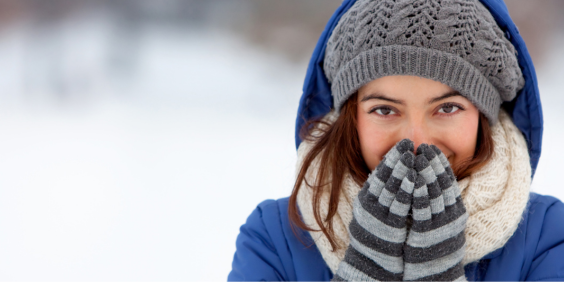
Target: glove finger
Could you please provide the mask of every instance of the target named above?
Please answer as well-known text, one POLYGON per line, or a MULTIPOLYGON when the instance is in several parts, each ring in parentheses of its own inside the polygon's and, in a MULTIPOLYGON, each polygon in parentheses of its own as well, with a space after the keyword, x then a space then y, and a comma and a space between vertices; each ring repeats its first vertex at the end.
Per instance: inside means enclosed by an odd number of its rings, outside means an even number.
POLYGON ((445 168, 439 158, 437 153, 430 147, 434 145, 430 146, 426 144, 422 144, 418 147, 417 151, 417 155, 424 155, 425 157, 429 162, 437 177, 442 174, 446 174, 445 168))
POLYGON ((415 168, 419 175, 420 174, 425 179, 426 183, 431 183, 436 180, 436 176, 434 171, 430 163, 427 159, 423 154, 420 154, 416 156, 415 161, 415 168))
POLYGON ((461 195, 460 190, 449 163, 445 155, 435 146, 431 145, 430 147, 432 151, 437 152, 437 159, 445 161, 440 161, 444 166, 445 162, 448 166, 444 167, 444 172, 440 174, 437 174, 439 185, 443 191, 443 194, 445 206, 450 206, 454 204, 461 195))
POLYGON ((387 180, 385 181, 378 176, 378 173, 373 173, 375 174, 370 175, 366 182, 365 182, 363 187, 362 190, 366 190, 370 189, 371 192, 374 196, 379 197, 384 187, 387 180))
POLYGON ((430 201, 427 187, 425 183, 425 179, 421 175, 417 175, 414 187, 412 205, 413 226, 412 226, 414 230, 421 229, 425 229, 424 226, 429 224, 432 217, 430 205, 430 201))
POLYGON ((422 153, 425 149, 425 147, 421 148, 421 145, 418 149, 418 153, 422 152, 416 158, 415 165, 418 171, 420 176, 424 179, 428 190, 428 195, 430 202, 431 214, 436 215, 444 212, 444 201, 442 191, 439 186, 435 172, 432 167, 430 163, 427 159, 424 153, 422 153))
POLYGON ((402 154, 408 151, 413 152, 413 142, 408 139, 404 139, 395 144, 390 150, 384 157, 380 163, 375 170, 375 173, 379 180, 385 183, 391 175, 393 169, 401 157, 402 154))
POLYGON ((393 169, 392 174, 386 183, 383 190, 381 192, 379 199, 380 204, 384 206, 389 207, 394 199, 401 185, 402 181, 406 175, 409 170, 413 167, 414 159, 415 157, 411 151, 405 151, 402 155, 399 161, 398 161, 393 169))
MULTIPOLYGON (((431 201, 431 206, 432 214, 435 215, 444 212, 445 206, 453 205, 456 201, 453 190, 452 183, 436 153, 428 144, 421 144, 417 151, 418 154, 424 156, 429 162, 429 164, 434 173, 435 177, 427 176, 425 180, 433 182, 426 182, 428 188, 431 201)), ((423 171, 428 171, 426 167, 423 171)))
POLYGON ((389 209, 396 196, 409 169, 408 167, 413 167, 414 157, 413 153, 408 151, 404 153, 396 164, 390 177, 384 185, 379 179, 373 186, 370 181, 365 182, 364 186, 358 195, 359 204, 360 204, 367 210, 374 214, 378 213, 387 216, 389 212, 389 209))
POLYGON ((390 207, 390 216, 388 217, 393 217, 397 216, 405 220, 411 206, 412 198, 415 182, 417 175, 415 169, 410 169, 402 180, 400 188, 390 207))
POLYGON ((431 149, 438 155, 439 159, 441 162, 447 173, 451 178, 452 182, 456 180, 456 176, 454 174, 452 169, 450 165, 450 163, 446 157, 439 148, 434 145, 430 145, 431 149))
POLYGON ((414 144, 411 140, 406 138, 407 139, 403 139, 397 143, 396 144, 395 146, 400 153, 401 154, 402 154, 408 151, 413 152, 414 148, 414 144))

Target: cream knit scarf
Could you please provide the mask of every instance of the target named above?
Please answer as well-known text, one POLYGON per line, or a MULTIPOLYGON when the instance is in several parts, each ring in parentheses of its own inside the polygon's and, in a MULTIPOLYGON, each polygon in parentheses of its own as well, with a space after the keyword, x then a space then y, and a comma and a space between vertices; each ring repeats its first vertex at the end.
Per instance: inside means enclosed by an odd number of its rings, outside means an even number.
MULTIPOLYGON (((516 229, 520 221, 529 197, 530 179, 531 171, 527 146, 522 134, 516 127, 509 116, 502 110, 499 115, 499 121, 492 129, 495 147, 493 157, 490 162, 478 171, 459 182, 464 203, 469 215, 465 232, 466 242, 466 254, 462 263, 466 264, 478 260, 487 254, 505 245, 516 229)), ((321 232, 309 232, 325 261, 334 274, 339 263, 343 258, 349 242, 348 226, 352 218, 352 203, 361 188, 349 177, 345 178, 337 213, 333 218, 334 231, 340 248, 333 252, 327 237, 321 232)), ((300 211, 306 224, 314 229, 320 229, 314 218, 311 201, 313 196, 312 189, 302 184, 297 200, 300 211)), ((302 142, 298 150, 298 171, 307 153, 312 147, 311 143, 302 142)), ((327 213, 329 194, 326 190, 321 199, 320 210, 323 218, 327 213)), ((309 183, 313 183, 319 163, 314 161, 306 174, 309 183)), ((334 122, 336 115, 331 113, 326 116, 327 121, 334 122)))

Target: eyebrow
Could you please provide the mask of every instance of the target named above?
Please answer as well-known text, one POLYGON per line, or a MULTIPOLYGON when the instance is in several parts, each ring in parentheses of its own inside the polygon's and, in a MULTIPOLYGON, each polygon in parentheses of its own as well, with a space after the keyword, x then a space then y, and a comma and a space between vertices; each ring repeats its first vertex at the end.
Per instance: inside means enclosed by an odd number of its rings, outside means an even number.
POLYGON ((402 105, 406 104, 401 100, 399 100, 393 99, 384 95, 380 93, 373 93, 365 96, 361 99, 361 102, 364 102, 373 99, 375 99, 387 101, 398 104, 402 105))
POLYGON ((462 95, 458 92, 453 90, 453 91, 448 92, 438 97, 433 98, 429 100, 428 104, 431 104, 441 100, 449 98, 455 96, 460 96, 462 95))
MULTIPOLYGON (((373 99, 382 100, 398 104, 403 105, 405 104, 403 100, 399 100, 388 97, 386 95, 379 93, 374 93, 366 95, 362 98, 360 102, 364 102, 373 99)), ((458 92, 453 90, 442 95, 431 99, 428 102, 428 104, 431 104, 441 100, 449 98, 455 96, 460 96, 462 95, 458 92)))

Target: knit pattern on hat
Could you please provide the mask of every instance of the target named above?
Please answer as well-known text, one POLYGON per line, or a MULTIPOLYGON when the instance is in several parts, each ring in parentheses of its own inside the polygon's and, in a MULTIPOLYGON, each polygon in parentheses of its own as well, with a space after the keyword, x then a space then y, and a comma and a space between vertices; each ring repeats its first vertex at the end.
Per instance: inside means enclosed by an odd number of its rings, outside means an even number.
POLYGON ((413 75, 435 80, 450 86, 471 101, 480 111, 486 115, 492 124, 496 122, 501 102, 512 100, 523 86, 524 81, 516 56, 514 47, 506 38, 487 9, 477 0, 359 0, 343 15, 328 41, 324 61, 324 71, 331 85, 335 108, 339 111, 344 102, 363 85, 375 79, 390 75, 413 75))
MULTIPOLYGON (((508 114, 502 110, 499 116, 499 122, 492 127, 492 135, 494 142, 494 153, 491 160, 484 166, 470 176, 458 182, 460 188, 463 201, 469 215, 465 231, 466 246, 465 255, 462 263, 465 265, 480 259, 489 253, 504 246, 517 229, 528 201, 531 178, 531 170, 527 146, 524 137, 514 124, 508 114)), ((323 258, 333 273, 336 272, 339 262, 343 259, 350 241, 348 227, 352 219, 353 202, 362 187, 355 183, 351 176, 347 175, 344 180, 337 211, 332 220, 334 232, 339 247, 333 251, 328 239, 322 232, 316 231, 309 232, 323 258)), ((314 191, 302 182, 297 198, 298 206, 304 222, 313 229, 320 230, 314 218, 312 200, 314 191)), ((304 158, 313 146, 313 142, 305 141, 300 144, 298 151, 297 172, 301 168, 304 158)), ((319 209, 322 219, 328 214, 330 190, 326 189, 322 194, 319 209)), ((306 172, 306 179, 308 183, 314 183, 320 160, 316 158, 306 172)), ((323 119, 329 123, 333 123, 337 117, 336 113, 332 111, 323 119)))

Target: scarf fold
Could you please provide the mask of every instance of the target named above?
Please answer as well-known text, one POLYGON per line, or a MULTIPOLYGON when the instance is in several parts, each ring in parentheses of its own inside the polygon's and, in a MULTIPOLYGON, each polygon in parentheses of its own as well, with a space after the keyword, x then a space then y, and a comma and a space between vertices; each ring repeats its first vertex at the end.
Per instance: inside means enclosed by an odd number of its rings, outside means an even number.
MULTIPOLYGON (((499 122, 491 128, 494 142, 494 153, 491 160, 482 168, 459 182, 463 200, 469 216, 465 230, 466 246, 466 252, 462 263, 467 264, 478 260, 489 253, 504 246, 517 228, 527 204, 529 195, 531 169, 526 141, 507 113, 501 110, 499 114, 499 122)), ((339 263, 343 259, 349 243, 348 226, 352 219, 352 210, 353 202, 361 188, 349 175, 345 177, 337 211, 332 220, 338 248, 333 252, 327 237, 321 231, 313 231, 309 232, 327 265, 335 273, 339 263)), ((316 230, 320 229, 314 217, 312 204, 313 191, 302 182, 297 199, 298 206, 305 224, 316 230)), ((301 167, 302 163, 313 144, 304 140, 298 148, 297 172, 301 167)), ((315 177, 319 168, 319 160, 315 159, 306 172, 306 179, 308 183, 315 183, 315 177)), ((328 211, 329 191, 327 188, 322 194, 319 207, 322 218, 326 216, 328 211)), ((324 119, 331 124, 338 116, 332 111, 324 119)))

